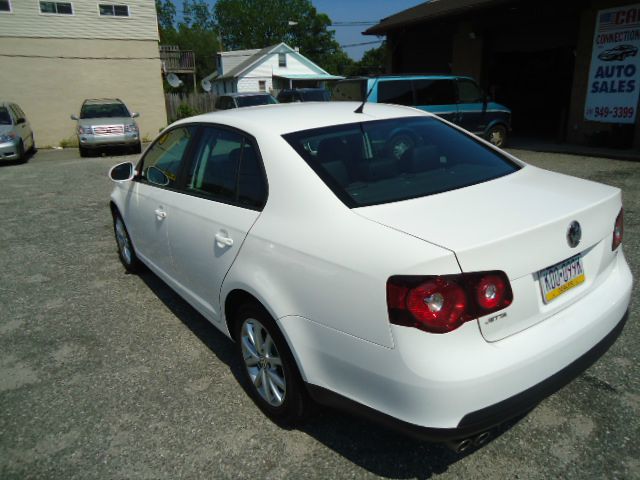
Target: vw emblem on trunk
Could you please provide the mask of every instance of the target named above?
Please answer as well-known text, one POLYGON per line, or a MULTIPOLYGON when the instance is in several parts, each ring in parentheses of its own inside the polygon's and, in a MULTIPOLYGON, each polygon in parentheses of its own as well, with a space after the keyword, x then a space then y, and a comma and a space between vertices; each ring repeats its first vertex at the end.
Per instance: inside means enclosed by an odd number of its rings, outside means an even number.
POLYGON ((580 242, 582 234, 580 225, 578 221, 573 221, 570 225, 567 234, 567 242, 571 248, 575 248, 580 242))

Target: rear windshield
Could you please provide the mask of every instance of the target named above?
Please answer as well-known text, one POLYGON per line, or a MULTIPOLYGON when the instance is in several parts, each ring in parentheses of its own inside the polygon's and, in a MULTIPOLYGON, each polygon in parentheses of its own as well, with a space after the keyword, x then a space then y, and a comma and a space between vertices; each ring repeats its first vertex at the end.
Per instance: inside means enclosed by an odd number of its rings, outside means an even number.
POLYGON ((333 88, 331 98, 335 101, 362 101, 366 93, 365 90, 366 80, 349 80, 345 81, 340 81, 335 84, 333 88))
POLYGON ((411 117, 342 125, 290 133, 282 136, 347 206, 351 208, 388 203, 445 192, 488 181, 514 172, 520 167, 498 152, 482 144, 476 139, 432 117, 411 117))
POLYGON ((252 95, 250 96, 242 96, 236 97, 236 100, 238 107, 245 107, 250 106, 272 104, 277 103, 273 97, 269 95, 252 95))
POLYGON ((130 115, 123 103, 113 103, 111 104, 83 104, 80 114, 80 118, 84 119, 97 118, 129 117, 130 115))

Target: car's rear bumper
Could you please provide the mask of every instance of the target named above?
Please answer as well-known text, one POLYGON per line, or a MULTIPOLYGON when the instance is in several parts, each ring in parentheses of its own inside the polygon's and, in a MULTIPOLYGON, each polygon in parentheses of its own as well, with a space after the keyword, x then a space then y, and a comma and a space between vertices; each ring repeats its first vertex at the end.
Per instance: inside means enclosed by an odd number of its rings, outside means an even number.
POLYGON ((11 161, 19 159, 19 137, 15 141, 0 143, 0 160, 5 161, 11 161))
POLYGON ((325 388, 306 383, 310 396, 318 403, 343 410, 369 419, 384 426, 421 440, 444 441, 471 437, 500 425, 532 409, 541 401, 569 383, 593 364, 606 352, 619 336, 628 318, 627 311, 613 330, 587 352, 567 366, 550 377, 520 393, 494 404, 466 414, 454 428, 431 428, 409 423, 366 406, 325 388))
POLYGON ((105 135, 99 135, 83 134, 78 137, 79 145, 84 148, 91 149, 96 148, 127 146, 131 147, 140 143, 140 139, 138 133, 123 133, 125 134, 105 135))
POLYGON ((457 438, 477 432, 504 421, 527 409, 577 375, 605 350, 619 333, 630 301, 632 276, 621 250, 607 277, 599 287, 551 317, 518 333, 497 342, 485 342, 476 323, 468 322, 455 331, 441 335, 428 334, 409 327, 391 326, 394 338, 394 348, 387 348, 341 333, 300 317, 280 318, 284 332, 292 346, 304 379, 310 386, 311 393, 326 403, 328 395, 315 387, 320 387, 375 411, 381 419, 391 418, 408 431, 417 430, 423 438, 457 438))

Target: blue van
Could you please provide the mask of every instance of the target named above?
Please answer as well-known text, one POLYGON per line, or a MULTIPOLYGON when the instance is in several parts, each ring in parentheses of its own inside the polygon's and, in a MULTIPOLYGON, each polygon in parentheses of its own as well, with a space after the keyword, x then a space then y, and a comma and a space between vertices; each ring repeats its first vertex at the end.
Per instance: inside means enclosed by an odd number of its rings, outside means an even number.
POLYGON ((452 75, 394 75, 390 76, 355 77, 339 81, 333 87, 332 99, 339 101, 363 101, 369 91, 368 102, 396 104, 410 106, 433 113, 487 140, 498 147, 504 147, 511 128, 511 109, 489 100, 472 78, 452 75))

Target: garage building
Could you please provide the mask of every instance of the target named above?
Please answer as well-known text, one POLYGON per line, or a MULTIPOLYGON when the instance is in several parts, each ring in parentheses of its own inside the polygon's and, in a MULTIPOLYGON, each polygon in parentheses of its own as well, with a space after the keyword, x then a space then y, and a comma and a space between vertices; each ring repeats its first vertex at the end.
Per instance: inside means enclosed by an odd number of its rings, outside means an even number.
POLYGON ((512 122, 515 136, 621 149, 640 149, 640 123, 637 112, 640 81, 640 5, 637 1, 611 0, 565 0, 561 2, 545 0, 432 0, 384 19, 366 31, 365 35, 386 35, 388 57, 387 72, 392 73, 448 73, 473 76, 495 100, 510 107, 513 112, 512 122))

